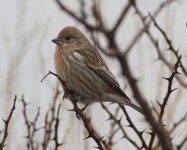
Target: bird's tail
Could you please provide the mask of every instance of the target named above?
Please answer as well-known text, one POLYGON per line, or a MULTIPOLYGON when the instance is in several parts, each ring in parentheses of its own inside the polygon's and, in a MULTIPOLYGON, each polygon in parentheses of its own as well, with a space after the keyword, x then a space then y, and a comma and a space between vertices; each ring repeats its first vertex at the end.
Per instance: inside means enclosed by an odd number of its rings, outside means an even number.
POLYGON ((123 104, 121 105, 126 105, 131 107, 142 114, 143 114, 143 110, 141 108, 134 104, 132 102, 130 99, 124 98, 126 99, 118 99, 118 103, 123 104), (119 102, 119 100, 120 100, 120 101, 119 102))
POLYGON ((131 107, 136 110, 142 114, 143 114, 143 110, 142 109, 131 102, 127 102, 129 103, 126 103, 126 105, 131 107))

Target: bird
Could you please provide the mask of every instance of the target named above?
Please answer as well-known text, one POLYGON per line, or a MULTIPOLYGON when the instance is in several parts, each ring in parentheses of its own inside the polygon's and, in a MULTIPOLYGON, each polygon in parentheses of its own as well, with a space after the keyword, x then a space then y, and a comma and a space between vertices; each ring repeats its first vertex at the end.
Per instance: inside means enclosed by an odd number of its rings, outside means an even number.
POLYGON ((96 102, 108 102, 117 103, 121 105, 126 105, 131 107, 141 113, 142 113, 142 109, 134 104, 132 102, 128 96, 121 89, 119 84, 116 79, 107 66, 105 61, 97 49, 79 29, 74 26, 67 26, 60 31, 57 37, 52 40, 56 45, 54 56, 54 64, 57 75, 64 81, 66 82, 66 87, 77 100, 82 103, 87 105, 96 102))

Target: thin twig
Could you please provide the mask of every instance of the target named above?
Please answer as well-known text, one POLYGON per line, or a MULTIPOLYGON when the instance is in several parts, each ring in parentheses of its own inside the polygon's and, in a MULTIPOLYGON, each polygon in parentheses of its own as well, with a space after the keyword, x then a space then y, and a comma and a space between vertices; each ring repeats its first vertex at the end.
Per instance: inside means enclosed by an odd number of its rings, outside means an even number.
POLYGON ((114 117, 114 116, 107 108, 102 102, 101 104, 102 108, 109 114, 109 119, 107 120, 112 120, 118 125, 120 130, 123 134, 123 138, 125 138, 135 147, 137 148, 135 149, 141 149, 137 144, 137 143, 130 138, 124 129, 121 123, 121 119, 123 118, 118 119, 120 120, 116 119, 116 117, 114 117))
POLYGON ((38 106, 38 110, 33 120, 34 121, 29 121, 27 114, 27 109, 28 103, 25 102, 24 96, 23 95, 21 101, 23 105, 23 115, 27 131, 26 140, 27 138, 27 150, 37 150, 38 145, 39 144, 35 142, 34 139, 36 132, 40 130, 41 129, 43 129, 43 127, 39 128, 38 129, 36 125, 40 114, 40 109, 38 106))
POLYGON ((173 127, 170 129, 169 133, 172 134, 176 129, 178 127, 187 119, 187 112, 178 122, 174 123, 173 127))
POLYGON ((25 102, 24 96, 23 95, 21 101, 23 105, 23 114, 26 127, 27 131, 26 139, 28 140, 27 143, 27 149, 30 150, 31 145, 30 144, 30 139, 31 133, 30 132, 31 124, 27 116, 27 111, 26 107, 28 106, 28 103, 25 102))
POLYGON ((117 20, 112 30, 111 31, 111 32, 116 33, 116 31, 119 27, 122 22, 126 16, 130 9, 132 4, 130 1, 124 8, 121 14, 117 20))
POLYGON ((185 137, 177 147, 177 150, 182 150, 184 145, 187 143, 187 136, 185 136, 185 137))
MULTIPOLYGON (((124 53, 124 55, 128 55, 128 54, 131 50, 136 44, 139 40, 145 31, 148 30, 150 25, 152 21, 151 20, 147 23, 146 23, 143 29, 144 30, 142 30, 139 32, 138 33, 127 47, 124 53)), ((161 11, 162 13, 162 9, 169 3, 166 1, 164 1, 164 2, 159 5, 159 6, 153 14, 154 17, 158 16, 161 11)), ((136 10, 137 6, 135 5, 133 5, 136 10)), ((128 1, 131 2, 131 0, 128 1)))
POLYGON ((15 94, 13 105, 7 119, 5 120, 3 119, 5 126, 5 130, 4 128, 2 139, 0 143, 0 150, 4 150, 3 149, 5 146, 5 142, 8 136, 8 132, 9 124, 10 122, 15 109, 17 98, 17 97, 15 94))
POLYGON ((59 97, 60 91, 58 90, 58 86, 57 84, 55 92, 53 96, 52 106, 47 110, 45 117, 44 133, 43 140, 42 144, 43 150, 46 150, 48 146, 48 145, 52 138, 51 137, 53 123, 55 122, 55 108, 57 101, 58 95, 59 97))
POLYGON ((76 20, 81 23, 84 24, 87 29, 91 30, 102 31, 103 30, 104 32, 104 29, 101 28, 90 24, 85 21, 86 20, 81 17, 79 17, 76 15, 77 14, 73 12, 69 9, 59 0, 55 0, 56 4, 57 3, 61 10, 62 10, 76 20))
POLYGON ((134 130, 132 131, 136 131, 135 132, 139 138, 142 144, 141 148, 143 148, 147 149, 147 145, 146 142, 143 137, 143 134, 145 130, 144 130, 140 132, 134 124, 131 119, 124 106, 120 105, 120 106, 124 113, 129 124, 129 128, 130 127, 134 130))
POLYGON ((63 145, 63 143, 59 143, 58 141, 58 137, 59 123, 60 119, 59 118, 59 114, 61 105, 59 104, 57 112, 57 114, 55 126, 55 131, 53 140, 55 141, 55 150, 58 150, 59 147, 63 145))
MULTIPOLYGON (((159 58, 159 60, 162 60, 167 67, 172 71, 173 69, 173 67, 170 62, 166 59, 165 55, 162 54, 161 49, 159 46, 158 41, 158 39, 157 41, 148 29, 146 30, 145 30, 145 34, 146 32, 149 38, 156 50, 158 54, 159 58)), ((135 7, 136 11, 140 18, 144 26, 144 28, 146 28, 146 25, 143 14, 141 12, 137 7, 135 7)), ((177 76, 175 76, 175 77, 181 85, 185 88, 187 88, 187 84, 181 80, 182 79, 177 76)))
MULTIPOLYGON (((179 57, 180 57, 178 53, 178 50, 175 49, 173 45, 171 40, 169 38, 167 34, 158 24, 154 18, 151 14, 150 12, 149 15, 150 17, 154 23, 155 26, 160 32, 163 36, 166 41, 166 43, 167 43, 169 47, 168 50, 171 50, 175 56, 177 60, 179 57)), ((179 63, 182 70, 185 76, 187 76, 187 72, 181 60, 179 63)))

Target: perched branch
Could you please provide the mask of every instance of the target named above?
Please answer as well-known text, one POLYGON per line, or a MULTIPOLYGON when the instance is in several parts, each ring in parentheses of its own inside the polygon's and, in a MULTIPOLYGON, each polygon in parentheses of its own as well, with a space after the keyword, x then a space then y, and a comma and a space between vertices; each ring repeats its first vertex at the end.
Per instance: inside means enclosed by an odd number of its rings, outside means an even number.
POLYGON ((7 119, 5 120, 3 119, 5 126, 5 128, 3 132, 2 139, 0 143, 0 150, 4 150, 3 149, 5 146, 5 142, 7 138, 8 134, 8 132, 9 124, 15 109, 17 98, 17 97, 15 94, 13 105, 7 119))
POLYGON ((83 113, 84 109, 80 109, 77 104, 77 100, 71 93, 67 88, 66 86, 66 82, 61 79, 58 75, 50 71, 49 72, 42 80, 43 83, 43 81, 47 76, 51 74, 55 76, 61 83, 63 85, 64 93, 65 91, 64 98, 69 98, 73 105, 73 107, 72 111, 75 111, 78 119, 83 121, 84 125, 84 126, 87 130, 89 135, 85 139, 91 138, 95 141, 97 145, 100 150, 110 150, 110 149, 106 143, 103 139, 103 138, 99 136, 97 132, 95 131, 90 122, 90 118, 87 118, 85 114, 83 113))

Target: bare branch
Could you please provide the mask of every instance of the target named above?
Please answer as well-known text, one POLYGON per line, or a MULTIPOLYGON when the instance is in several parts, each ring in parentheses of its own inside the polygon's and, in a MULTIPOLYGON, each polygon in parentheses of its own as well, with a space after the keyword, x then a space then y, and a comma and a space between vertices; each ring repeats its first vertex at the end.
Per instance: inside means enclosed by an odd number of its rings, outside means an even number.
POLYGON ((117 20, 116 23, 111 31, 112 33, 116 33, 116 31, 119 27, 123 20, 127 14, 129 10, 130 9, 132 4, 129 2, 124 8, 121 14, 117 20))
MULTIPOLYGON (((142 30, 136 35, 132 41, 127 47, 125 51, 124 55, 128 55, 128 54, 133 47, 135 46, 136 42, 138 42, 138 41, 146 30, 148 30, 150 25, 152 21, 151 20, 147 23, 146 23, 143 29, 144 30, 142 30)), ((168 2, 166 1, 160 4, 160 5, 154 13, 154 15, 153 13, 154 18, 159 15, 160 12, 162 12, 162 10, 166 5, 167 7, 168 2)), ((136 11, 137 6, 136 8, 136 5, 133 5, 136 11)), ((131 2, 131 0, 128 1, 131 2)))
MULTIPOLYGON (((171 94, 174 90, 172 89, 172 85, 174 77, 178 74, 178 70, 177 70, 179 66, 179 63, 181 59, 181 56, 180 56, 177 61, 175 65, 174 71, 173 72, 170 76, 169 78, 164 78, 168 80, 168 85, 167 92, 163 100, 163 102, 160 106, 160 110, 161 108, 158 118, 158 123, 161 124, 162 122, 162 118, 164 114, 165 108, 169 99, 169 98, 171 94)), ((150 150, 152 149, 153 141, 154 143, 155 134, 156 134, 154 129, 153 132, 151 134, 151 138, 149 144, 149 148, 150 150)))
MULTIPOLYGON (((154 18, 151 14, 150 12, 149 14, 150 17, 154 23, 155 27, 158 29, 165 39, 167 44, 168 44, 169 48, 168 49, 172 51, 176 58, 177 59, 179 59, 180 55, 179 57, 178 50, 175 49, 173 45, 171 40, 169 38, 165 31, 160 27, 154 18)), ((181 69, 182 67, 182 70, 185 75, 186 76, 187 76, 187 72, 182 62, 182 61, 179 62, 181 69)))
MULTIPOLYGON (((159 56, 159 59, 163 61, 166 66, 167 66, 172 72, 173 68, 171 64, 165 57, 166 56, 162 54, 161 49, 159 46, 158 41, 159 40, 156 40, 149 30, 145 30, 145 34, 146 32, 150 40, 153 44, 154 45, 157 52, 159 56)), ((135 7, 136 11, 140 18, 144 26, 145 29, 146 27, 146 25, 143 14, 141 12, 137 7, 135 7)), ((181 85, 185 88, 187 88, 187 84, 181 80, 182 79, 177 76, 175 76, 175 77, 181 85)))
POLYGON ((59 143, 58 141, 58 137, 59 123, 59 114, 61 105, 59 104, 57 112, 57 114, 55 126, 55 132, 53 140, 55 141, 55 150, 58 150, 59 147, 65 143, 59 143))
POLYGON ((122 119, 121 117, 118 121, 116 118, 115 116, 114 118, 114 116, 107 108, 102 102, 101 104, 102 108, 109 114, 109 119, 108 120, 112 119, 119 127, 120 130, 123 134, 123 138, 126 138, 132 145, 138 149, 142 149, 136 144, 136 142, 131 139, 126 132, 123 127, 121 123, 121 119, 122 119))
POLYGON ((84 139, 92 138, 96 143, 99 149, 103 150, 107 149, 105 150, 110 150, 109 146, 106 143, 103 139, 103 138, 99 136, 97 132, 95 131, 90 122, 90 118, 87 118, 85 114, 83 113, 84 109, 80 109, 77 104, 77 100, 71 93, 67 88, 66 85, 66 81, 64 81, 56 74, 50 71, 49 72, 45 77, 46 77, 51 74, 52 75, 54 75, 60 82, 63 86, 64 92, 65 92, 64 97, 68 97, 72 103, 73 104, 73 108, 72 111, 75 111, 78 119, 83 121, 85 129, 87 129, 89 135, 84 139))
POLYGON ((15 94, 13 105, 7 119, 5 120, 3 119, 5 126, 5 130, 4 128, 2 139, 0 143, 0 150, 4 150, 3 149, 5 146, 5 142, 8 136, 8 132, 9 124, 10 122, 15 109, 17 98, 17 97, 15 94))
POLYGON ((187 119, 187 112, 178 122, 174 123, 173 127, 170 129, 169 133, 172 134, 176 129, 178 127, 187 119))
POLYGON ((143 134, 145 130, 144 130, 141 132, 139 131, 132 121, 124 106, 120 105, 120 106, 124 113, 129 124, 129 127, 131 127, 135 133, 136 133, 140 140, 142 144, 141 148, 143 148, 147 149, 147 145, 143 137, 143 134))

